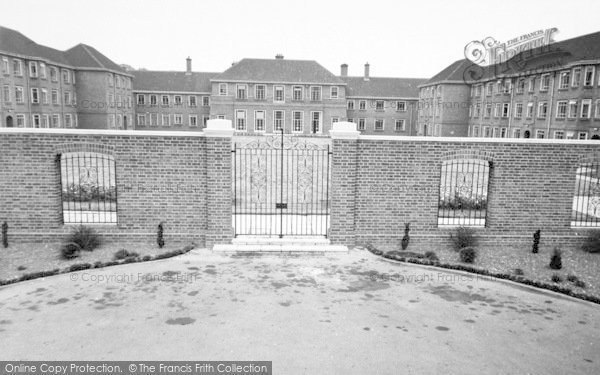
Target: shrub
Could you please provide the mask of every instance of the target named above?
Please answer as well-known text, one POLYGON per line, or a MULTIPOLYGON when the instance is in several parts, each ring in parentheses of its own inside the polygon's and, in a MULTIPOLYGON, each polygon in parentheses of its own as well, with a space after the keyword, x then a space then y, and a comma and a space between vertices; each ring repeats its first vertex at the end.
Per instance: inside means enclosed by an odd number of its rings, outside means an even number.
POLYGON ((159 247, 159 248, 163 248, 165 244, 163 236, 164 232, 163 224, 162 222, 158 224, 157 239, 157 243, 159 247))
POLYGON ((25 266, 21 265, 19 266, 18 266, 17 270, 20 271, 26 270, 27 268, 25 266))
POLYGON ((429 259, 431 261, 435 262, 439 261, 439 259, 436 254, 435 252, 431 251, 427 251, 425 254, 425 258, 429 259))
POLYGON ((600 251, 600 232, 592 232, 588 237, 586 241, 583 245, 582 248, 585 252, 592 253, 599 253, 600 251))
POLYGON ((566 278, 567 281, 575 283, 575 282, 579 280, 577 276, 573 275, 568 275, 566 278))
POLYGON ((562 282, 562 278, 557 274, 553 274, 551 278, 552 282, 557 283, 558 283, 562 282))
POLYGON ((63 258, 66 259, 72 259, 78 257, 80 254, 81 248, 77 243, 73 242, 70 242, 65 244, 60 248, 60 252, 63 258))
POLYGON ((585 288, 586 286, 585 282, 581 281, 582 280, 578 280, 574 282, 574 286, 581 288, 585 288))
POLYGON ((129 252, 129 251, 125 249, 120 249, 122 250, 118 250, 114 255, 114 259, 116 260, 120 260, 130 258, 135 258, 139 256, 139 254, 135 252, 129 252))
POLYGON ((100 268, 104 267, 104 263, 100 261, 96 261, 93 266, 93 268, 100 268))
POLYGON ((152 257, 149 255, 145 255, 147 256, 142 257, 142 261, 148 261, 152 260, 152 257))
POLYGON ((401 244, 402 250, 405 250, 408 246, 410 238, 409 235, 410 227, 410 223, 405 223, 405 226, 404 235, 402 239, 401 244))
POLYGON ((558 270, 562 268, 562 266, 561 253, 559 249, 555 247, 554 250, 553 254, 552 254, 549 266, 552 269, 558 270))
POLYGON ((92 266, 90 263, 83 263, 81 264, 74 264, 69 267, 69 271, 71 272, 89 269, 93 267, 92 266))
POLYGON ((97 233, 92 228, 81 225, 74 230, 69 237, 68 242, 70 242, 78 244, 81 250, 88 251, 92 251, 100 245, 100 239, 97 233))
POLYGON ((524 274, 523 270, 519 268, 515 268, 517 269, 514 269, 514 274, 518 276, 523 276, 524 274))
POLYGON ((6 248, 8 247, 8 225, 6 221, 4 221, 2 225, 2 239, 3 247, 6 248))
POLYGON ((464 247, 460 249, 459 254, 461 262, 468 263, 473 263, 477 255, 477 254, 476 250, 472 247, 464 247))
POLYGON ((540 235, 541 230, 536 230, 536 232, 534 232, 533 238, 533 242, 532 253, 538 253, 539 249, 540 235))
POLYGON ((477 242, 476 238, 474 236, 475 231, 471 228, 465 227, 458 227, 455 234, 451 234, 450 237, 454 244, 455 251, 459 251, 464 248, 475 247, 477 242))

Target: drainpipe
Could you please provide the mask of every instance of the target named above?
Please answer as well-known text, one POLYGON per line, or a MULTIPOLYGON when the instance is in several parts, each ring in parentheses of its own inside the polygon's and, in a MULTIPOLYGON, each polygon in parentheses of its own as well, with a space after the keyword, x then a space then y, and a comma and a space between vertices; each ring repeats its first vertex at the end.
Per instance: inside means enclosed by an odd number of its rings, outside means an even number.
MULTIPOLYGON (((556 79, 557 72, 556 72, 552 75, 551 90, 550 97, 548 102, 547 119, 547 132, 548 136, 546 137, 550 138, 550 130, 552 115, 552 109, 554 106, 554 90, 556 79)), ((565 133, 565 137, 566 139, 566 135, 565 133)))

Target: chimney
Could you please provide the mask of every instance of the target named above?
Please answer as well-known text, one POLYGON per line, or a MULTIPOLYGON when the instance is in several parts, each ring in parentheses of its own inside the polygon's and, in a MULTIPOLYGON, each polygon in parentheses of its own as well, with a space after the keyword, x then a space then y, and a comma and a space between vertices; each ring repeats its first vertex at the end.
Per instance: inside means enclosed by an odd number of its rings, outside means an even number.
POLYGON ((367 81, 369 80, 370 64, 367 62, 364 66, 364 80, 367 81))
POLYGON ((344 64, 341 65, 341 76, 343 77, 347 77, 348 75, 348 65, 344 63, 344 64))
POLYGON ((190 57, 188 56, 186 60, 186 75, 191 75, 192 71, 192 61, 190 57))
POLYGON ((285 59, 284 58, 284 56, 283 55, 279 53, 280 54, 278 54, 274 57, 279 60, 285 59))

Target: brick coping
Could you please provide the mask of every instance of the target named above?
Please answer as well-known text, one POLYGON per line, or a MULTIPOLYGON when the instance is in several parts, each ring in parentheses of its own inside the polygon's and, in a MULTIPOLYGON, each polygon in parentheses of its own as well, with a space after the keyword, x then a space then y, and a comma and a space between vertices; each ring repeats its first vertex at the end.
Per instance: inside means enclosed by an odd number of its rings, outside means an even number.
POLYGON ((407 136, 385 135, 360 135, 357 140, 372 141, 379 141, 377 140, 404 142, 408 141, 419 142, 459 143, 497 143, 520 144, 547 144, 592 145, 596 145, 600 147, 600 140, 579 140, 575 139, 571 140, 563 139, 547 139, 525 138, 484 138, 480 137, 476 138, 470 137, 444 137, 422 136, 407 136))
POLYGON ((135 136, 176 137, 190 137, 195 138, 202 137, 206 137, 206 133, 195 131, 155 131, 147 130, 143 131, 137 130, 119 130, 97 129, 80 129, 50 128, 0 128, 0 134, 51 134, 74 135, 103 135, 126 136, 135 136))

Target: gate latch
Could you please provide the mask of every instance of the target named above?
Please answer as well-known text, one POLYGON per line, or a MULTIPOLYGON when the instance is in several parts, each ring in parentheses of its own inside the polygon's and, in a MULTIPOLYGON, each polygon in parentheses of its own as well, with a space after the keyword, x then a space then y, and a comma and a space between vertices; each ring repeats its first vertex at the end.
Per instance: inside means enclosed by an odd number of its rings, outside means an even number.
POLYGON ((276 209, 287 209, 288 207, 287 208, 287 203, 276 203, 276 209))

